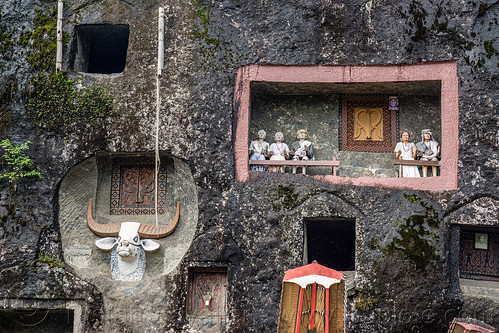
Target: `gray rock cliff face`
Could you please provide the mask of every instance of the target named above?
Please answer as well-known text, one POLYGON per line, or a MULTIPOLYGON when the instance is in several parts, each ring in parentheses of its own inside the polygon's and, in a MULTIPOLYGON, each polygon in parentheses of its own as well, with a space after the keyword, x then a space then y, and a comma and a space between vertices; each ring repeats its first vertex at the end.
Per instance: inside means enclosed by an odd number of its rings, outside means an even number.
MULTIPOLYGON (((276 332, 283 272, 306 263, 304 220, 339 218, 355 220, 355 272, 349 272, 345 321, 348 332, 445 332, 454 316, 472 316, 499 328, 499 301, 493 297, 482 297, 461 289, 458 275, 459 225, 498 227, 499 191, 499 93, 499 4, 494 1, 346 1, 319 0, 291 1, 199 1, 107 0, 93 1, 73 0, 64 5, 64 30, 69 33, 63 68, 78 87, 103 86, 114 101, 114 113, 93 127, 88 120, 75 123, 69 136, 42 127, 28 106, 33 90, 32 79, 45 70, 35 67, 42 62, 33 58, 40 39, 48 39, 40 28, 53 22, 54 0, 2 0, 0 7, 0 140, 7 139, 16 144, 32 141, 28 154, 44 179, 22 178, 16 192, 6 180, 0 180, 0 298, 44 299, 55 307, 56 301, 76 301, 83 309, 81 332, 199 332, 186 315, 190 273, 194 267, 223 267, 227 273, 227 304, 224 332, 276 332), (457 190, 429 192, 330 184, 307 176, 265 173, 251 176, 246 184, 235 181, 234 142, 237 107, 233 103, 236 68, 249 64, 312 65, 366 65, 405 64, 457 60, 459 84, 459 153, 457 190), (165 70, 159 80, 161 100, 159 134, 161 153, 180 161, 192 175, 198 205, 185 215, 198 217, 191 245, 178 264, 155 277, 147 277, 146 303, 140 285, 122 284, 112 290, 98 287, 107 277, 100 276, 97 283, 64 262, 63 243, 65 226, 61 228, 59 198, 61 184, 69 171, 97 153, 153 153, 155 146, 157 13, 159 5, 165 7, 165 70), (76 27, 85 24, 128 24, 130 32, 124 72, 116 74, 92 74, 72 71, 76 45, 76 27), (35 18, 51 16, 48 23, 35 18)), ((94 236, 88 231, 80 236, 91 245, 94 236)), ((156 271, 161 271, 159 253, 152 260, 156 271)), ((99 267, 106 267, 108 256, 99 254, 99 267)), ((498 287, 493 284, 486 292, 497 293, 498 287)))

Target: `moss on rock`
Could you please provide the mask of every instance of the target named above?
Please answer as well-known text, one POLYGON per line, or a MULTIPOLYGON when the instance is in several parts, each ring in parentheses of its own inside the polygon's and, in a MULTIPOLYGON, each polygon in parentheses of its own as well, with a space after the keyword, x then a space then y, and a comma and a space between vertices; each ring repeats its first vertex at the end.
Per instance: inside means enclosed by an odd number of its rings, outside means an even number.
POLYGON ((4 83, 0 87, 0 136, 4 129, 10 126, 14 122, 11 115, 7 108, 13 99, 17 91, 17 80, 14 78, 10 78, 4 83))
MULTIPOLYGON (((57 45, 57 39, 56 35, 57 25, 57 10, 55 6, 51 6, 46 9, 36 9, 33 21, 33 29, 24 31, 20 33, 18 41, 19 45, 30 47, 32 50, 28 59, 28 61, 34 70, 39 71, 55 71, 55 64, 57 45)), ((64 31, 63 36, 63 45, 66 46, 70 38, 70 34, 64 31)))
POLYGON ((112 115, 113 107, 113 101, 103 87, 94 85, 90 87, 77 89, 76 84, 73 80, 68 79, 66 73, 55 73, 50 75, 40 74, 32 80, 33 90, 28 103, 29 111, 33 118, 34 124, 37 128, 54 132, 68 137, 79 123, 84 122, 92 127, 96 127, 100 125, 101 120, 112 115))
POLYGON ((440 223, 439 215, 434 208, 420 199, 416 194, 404 194, 405 198, 412 203, 418 203, 423 209, 422 214, 414 214, 398 223, 398 230, 399 237, 394 238, 389 244, 381 249, 383 253, 389 255, 394 254, 398 254, 412 262, 418 270, 422 270, 432 262, 437 261, 441 259, 437 253, 438 231, 437 229, 440 223))
POLYGON ((6 60, 10 60, 12 56, 13 50, 15 44, 13 40, 14 29, 11 28, 3 25, 0 25, 0 57, 6 60))

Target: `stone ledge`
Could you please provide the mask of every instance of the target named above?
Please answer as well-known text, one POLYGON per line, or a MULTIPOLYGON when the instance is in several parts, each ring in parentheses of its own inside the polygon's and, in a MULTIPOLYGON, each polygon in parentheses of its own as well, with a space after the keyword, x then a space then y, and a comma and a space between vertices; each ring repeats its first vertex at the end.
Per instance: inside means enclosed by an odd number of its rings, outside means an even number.
POLYGON ((464 279, 460 278, 459 281, 461 290, 464 296, 485 297, 490 299, 499 304, 499 281, 488 281, 480 280, 464 279))

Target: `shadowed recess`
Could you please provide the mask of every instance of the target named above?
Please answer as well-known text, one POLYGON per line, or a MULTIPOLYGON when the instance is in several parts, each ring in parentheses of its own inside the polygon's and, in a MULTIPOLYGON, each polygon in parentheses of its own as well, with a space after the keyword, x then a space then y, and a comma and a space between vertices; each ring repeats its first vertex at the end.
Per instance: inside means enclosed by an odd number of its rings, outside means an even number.
POLYGON ((333 269, 347 271, 355 270, 355 221, 347 219, 341 220, 316 220, 306 221, 306 238, 308 263, 312 263, 315 259, 320 264, 333 269))
POLYGON ((114 25, 104 24, 96 24, 94 25, 81 25, 76 27, 76 44, 74 48, 75 52, 72 66, 75 71, 91 73, 110 74, 123 72, 126 62, 129 34, 129 25, 123 24, 114 25))

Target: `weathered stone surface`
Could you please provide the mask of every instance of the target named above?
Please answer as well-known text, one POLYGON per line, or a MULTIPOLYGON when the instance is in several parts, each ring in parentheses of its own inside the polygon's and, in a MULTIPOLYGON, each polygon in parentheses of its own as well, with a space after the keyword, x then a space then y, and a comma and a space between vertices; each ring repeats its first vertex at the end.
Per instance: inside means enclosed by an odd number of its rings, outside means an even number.
POLYGON ((484 196, 466 204, 449 214, 446 218, 449 222, 453 224, 466 225, 495 226, 499 224, 499 201, 492 198, 484 196))
MULTIPOLYGON (((228 296, 226 332, 274 332, 277 326, 281 283, 284 271, 305 263, 303 219, 315 217, 355 217, 357 234, 355 285, 347 294, 347 331, 356 332, 446 331, 451 320, 462 310, 499 328, 499 309, 497 302, 477 296, 462 296, 453 265, 455 249, 450 223, 498 225, 492 216, 498 211, 499 163, 498 68, 498 6, 495 2, 407 0, 343 1, 319 0, 291 1, 233 1, 167 2, 147 0, 90 2, 78 0, 66 4, 64 29, 73 35, 75 25, 97 23, 130 24, 130 38, 125 72, 111 75, 70 73, 83 87, 97 83, 105 86, 116 101, 116 114, 97 130, 83 123, 69 139, 37 129, 25 107, 30 90, 29 79, 36 73, 27 61, 33 50, 19 41, 20 32, 33 30, 36 8, 48 14, 55 1, 5 0, 0 3, 0 25, 13 33, 11 38, 0 34, 0 85, 15 77, 17 89, 13 97, 0 101, 0 113, 15 120, 0 128, 0 134, 17 144, 32 141, 30 152, 34 165, 44 176, 43 180, 25 179, 15 192, 7 182, 0 183, 0 289, 2 298, 24 297, 30 299, 75 300, 87 306, 82 331, 188 332, 191 328, 186 317, 187 268, 205 263, 227 266, 228 296), (302 175, 260 174, 243 184, 235 182, 232 143, 236 108, 232 107, 235 69, 249 63, 296 65, 398 64, 458 60, 460 137, 457 190, 432 193, 326 184, 302 175), (178 255, 179 264, 167 260, 166 250, 146 257, 152 266, 141 283, 108 284, 108 254, 97 253, 85 235, 79 244, 66 244, 64 240, 70 226, 60 219, 60 212, 74 208, 75 220, 83 221, 85 206, 68 205, 60 192, 67 174, 84 165, 97 152, 150 152, 154 151, 156 75, 156 28, 157 6, 166 7, 165 68, 161 81, 160 151, 181 161, 192 174, 195 197, 189 198, 199 211, 195 234, 185 257, 185 248, 161 244, 178 255), (47 264, 34 262, 42 252, 53 258, 66 258, 66 268, 44 268, 47 264), (415 232, 414 237, 404 238, 403 227, 415 232)), ((411 105, 411 113, 438 107, 432 98, 411 105)), ((337 130, 333 121, 327 120, 318 132, 335 136, 337 130)), ((68 70, 74 45, 71 41, 64 57, 64 68, 68 70)), ((429 116, 420 112, 406 124, 411 128, 429 116)), ((305 97, 287 99, 288 104, 307 105, 305 97)), ((350 170, 361 175, 372 173, 369 168, 350 170)), ((326 101, 315 104, 336 108, 337 104, 326 101)), ((345 169, 355 162, 343 157, 345 169)))

